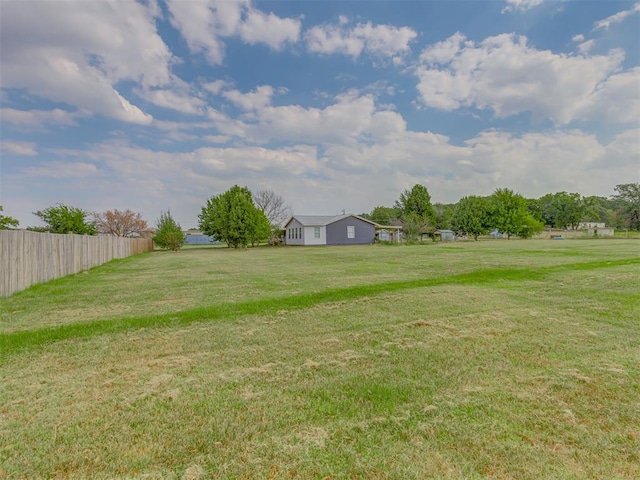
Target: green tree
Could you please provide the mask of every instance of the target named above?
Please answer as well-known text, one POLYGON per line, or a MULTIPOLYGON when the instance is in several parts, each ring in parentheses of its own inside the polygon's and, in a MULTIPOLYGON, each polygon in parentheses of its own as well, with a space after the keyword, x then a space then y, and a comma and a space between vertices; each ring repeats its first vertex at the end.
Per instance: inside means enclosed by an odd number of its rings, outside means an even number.
POLYGON ((612 226, 616 227, 615 204, 616 202, 605 197, 595 196, 584 197, 589 207, 584 219, 585 221, 594 222, 600 222, 604 223, 608 226, 612 226))
POLYGON ((402 220, 403 224, 403 230, 407 243, 412 243, 417 241, 419 237, 421 241, 424 234, 432 232, 432 224, 430 223, 424 218, 413 212, 409 212, 404 215, 402 220))
POLYGON ((580 223, 588 216, 589 208, 589 202, 577 193, 568 193, 563 191, 552 194, 546 194, 538 200, 539 211, 541 218, 546 225, 564 229, 569 228, 576 229, 580 223))
POLYGON ((587 207, 582 197, 579 193, 574 193, 560 192, 556 194, 556 202, 558 210, 557 215, 557 227, 562 228, 570 228, 575 230, 583 219, 587 212, 587 207))
POLYGON ((538 221, 544 224, 544 220, 539 199, 526 199, 527 203, 527 209, 532 217, 538 221))
POLYGON ((409 190, 402 192, 398 201, 396 201, 395 208, 399 210, 402 216, 406 215, 408 213, 414 213, 435 225, 435 212, 431 203, 431 197, 426 187, 417 183, 409 190))
POLYGON ((451 229, 453 212, 455 206, 450 204, 434 203, 433 208, 435 215, 435 229, 451 229))
POLYGON ((477 241, 479 236, 488 233, 489 229, 489 218, 490 214, 489 207, 489 203, 486 198, 477 196, 468 196, 461 199, 455 206, 451 222, 453 230, 459 235, 467 235, 472 236, 477 241))
POLYGON ((621 203, 621 207, 620 212, 626 216, 626 227, 632 230, 640 230, 640 183, 617 184, 615 188, 616 194, 611 197, 621 203))
POLYGON ((252 195, 248 188, 235 185, 230 189, 222 194, 210 198, 202 209, 199 219, 199 227, 203 233, 213 236, 215 240, 225 241, 229 247, 240 248, 268 239, 271 231, 268 219, 263 212, 254 205, 252 195))
MULTIPOLYGON (((0 230, 5 230, 17 227, 19 225, 19 221, 16 219, 12 217, 3 215, 0 213, 0 230)), ((2 212, 3 211, 3 207, 1 204, 0 206, 0 212, 2 212)))
POLYGON ((51 233, 64 234, 70 233, 84 235, 95 235, 97 232, 94 223, 88 220, 89 213, 79 208, 59 204, 33 213, 47 225, 42 228, 29 228, 30 230, 41 231, 46 231, 51 233))
POLYGON ((252 219, 253 225, 251 237, 251 244, 254 246, 262 241, 267 240, 271 241, 273 243, 275 236, 282 230, 276 225, 271 224, 265 213, 261 209, 256 209, 252 219))
POLYGON ((419 227, 419 234, 421 238, 425 234, 432 234, 435 230, 435 226, 436 222, 434 209, 431 203, 431 197, 426 187, 417 183, 411 190, 406 190, 402 192, 398 201, 396 201, 395 208, 399 210, 401 214, 401 219, 405 227, 405 233, 408 235, 415 225, 419 227))
POLYGON ((377 206, 371 211, 372 212, 363 217, 381 225, 390 225, 401 217, 401 212, 397 208, 391 207, 377 206))
POLYGON ((489 224, 493 227, 497 228, 502 234, 506 234, 508 240, 512 235, 526 234, 528 228, 532 228, 536 221, 528 211, 526 199, 519 194, 507 188, 502 188, 495 191, 490 198, 490 219, 489 224))
POLYGON ((524 239, 529 238, 539 233, 543 232, 544 228, 544 224, 540 221, 535 219, 530 213, 524 217, 522 224, 516 233, 517 236, 524 239))
POLYGON ((159 219, 157 221, 157 228, 156 233, 153 238, 154 243, 160 248, 165 250, 169 249, 176 252, 183 246, 186 240, 186 237, 181 227, 173 218, 169 210, 161 212, 159 219))

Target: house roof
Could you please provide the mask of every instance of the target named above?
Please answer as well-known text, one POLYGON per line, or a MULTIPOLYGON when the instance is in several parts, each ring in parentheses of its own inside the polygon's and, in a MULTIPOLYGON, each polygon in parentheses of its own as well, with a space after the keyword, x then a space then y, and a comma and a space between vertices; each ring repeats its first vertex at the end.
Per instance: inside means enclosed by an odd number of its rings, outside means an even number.
POLYGON ((290 224, 292 220, 296 220, 304 226, 325 226, 336 222, 345 218, 353 217, 371 224, 377 227, 376 223, 364 218, 358 216, 353 214, 346 214, 342 215, 332 216, 310 215, 295 215, 285 224, 285 228, 290 224))

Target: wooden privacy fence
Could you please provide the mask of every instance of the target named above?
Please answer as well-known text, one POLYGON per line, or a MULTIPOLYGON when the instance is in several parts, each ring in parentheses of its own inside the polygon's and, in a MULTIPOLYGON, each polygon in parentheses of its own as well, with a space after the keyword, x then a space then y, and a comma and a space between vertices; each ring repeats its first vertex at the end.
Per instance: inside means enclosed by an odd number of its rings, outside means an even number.
POLYGON ((153 250, 153 239, 127 238, 108 236, 89 236, 85 235, 41 233, 22 230, 0 230, 0 297, 7 297, 34 284, 80 272, 115 259, 153 250))

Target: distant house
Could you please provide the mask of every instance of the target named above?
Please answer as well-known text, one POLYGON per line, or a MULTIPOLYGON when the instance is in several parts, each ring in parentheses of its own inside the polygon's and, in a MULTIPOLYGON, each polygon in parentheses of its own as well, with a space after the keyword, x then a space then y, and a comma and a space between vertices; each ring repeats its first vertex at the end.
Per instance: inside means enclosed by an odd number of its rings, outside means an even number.
POLYGON ((201 245, 216 244, 221 243, 218 241, 214 241, 212 237, 204 234, 201 231, 192 229, 185 232, 185 245, 201 245))
POLYGON ((603 222, 582 222, 578 225, 577 229, 579 230, 600 229, 605 229, 606 227, 605 223, 603 222))
POLYGON ((376 227, 380 227, 376 223, 352 214, 334 216, 320 216, 298 215, 294 216, 286 223, 284 228, 285 232, 284 236, 285 244, 290 245, 346 245, 371 244, 375 242, 376 227))

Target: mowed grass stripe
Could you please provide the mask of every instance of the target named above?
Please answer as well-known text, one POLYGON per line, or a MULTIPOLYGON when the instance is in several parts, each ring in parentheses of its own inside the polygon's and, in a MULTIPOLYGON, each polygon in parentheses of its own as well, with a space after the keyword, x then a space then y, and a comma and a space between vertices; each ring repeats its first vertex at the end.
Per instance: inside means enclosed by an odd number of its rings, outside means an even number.
POLYGON ((308 308, 318 304, 349 300, 386 293, 418 288, 448 285, 479 285, 499 282, 540 281, 555 274, 570 271, 580 271, 640 264, 640 257, 632 259, 586 262, 548 267, 483 269, 447 277, 425 278, 403 281, 346 287, 284 297, 235 303, 223 303, 218 305, 191 309, 167 314, 102 320, 0 334, 0 361, 13 354, 29 350, 50 342, 91 337, 96 335, 113 334, 133 329, 172 325, 185 325, 200 321, 229 320, 247 315, 271 315, 283 310, 296 310, 308 308))

